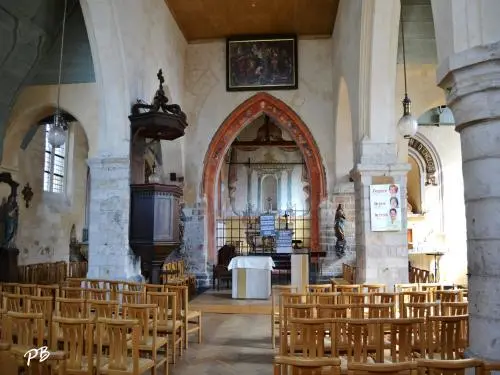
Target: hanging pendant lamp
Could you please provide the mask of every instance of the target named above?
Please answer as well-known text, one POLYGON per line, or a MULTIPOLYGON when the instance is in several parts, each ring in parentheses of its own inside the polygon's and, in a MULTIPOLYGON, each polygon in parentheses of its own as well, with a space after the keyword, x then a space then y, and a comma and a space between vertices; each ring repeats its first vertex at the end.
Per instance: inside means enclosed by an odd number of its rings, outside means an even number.
POLYGON ((405 90, 404 99, 402 100, 403 108, 403 115, 398 122, 397 126, 400 133, 405 139, 411 138, 417 133, 418 129, 418 122, 415 118, 411 113, 411 101, 408 95, 407 84, 406 58, 405 51, 405 45, 404 30, 403 19, 402 4, 401 6, 401 13, 400 22, 401 26, 402 48, 403 58, 404 80, 404 86, 405 90))
POLYGON ((64 0, 64 9, 62 25, 61 43, 59 63, 57 98, 57 105, 55 113, 53 117, 53 122, 49 125, 48 140, 49 144, 55 148, 62 147, 66 141, 68 125, 61 110, 60 105, 61 88, 62 72, 62 67, 64 46, 65 28, 66 20, 67 4, 67 0, 64 0))

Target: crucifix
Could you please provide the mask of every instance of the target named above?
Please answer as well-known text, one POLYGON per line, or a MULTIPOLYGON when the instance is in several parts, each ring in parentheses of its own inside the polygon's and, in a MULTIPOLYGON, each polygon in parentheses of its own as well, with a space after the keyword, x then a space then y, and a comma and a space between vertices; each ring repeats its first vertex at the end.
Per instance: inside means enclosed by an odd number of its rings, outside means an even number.
POLYGON ((289 226, 288 218, 290 215, 289 216, 288 211, 285 211, 285 215, 284 213, 283 218, 285 218, 285 230, 288 230, 289 229, 288 224, 289 226))

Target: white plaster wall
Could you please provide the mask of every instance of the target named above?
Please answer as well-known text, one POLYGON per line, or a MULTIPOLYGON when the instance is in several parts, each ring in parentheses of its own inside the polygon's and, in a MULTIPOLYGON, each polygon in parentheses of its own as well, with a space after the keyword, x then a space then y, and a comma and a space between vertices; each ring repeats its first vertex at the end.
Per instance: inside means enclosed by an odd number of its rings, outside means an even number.
MULTIPOLYGON (((18 169, 17 152, 26 133, 31 127, 44 117, 54 113, 54 109, 57 105, 57 85, 45 85, 43 86, 28 86, 22 90, 15 103, 8 121, 6 137, 4 141, 4 152, 2 166, 14 169, 18 169)), ((61 98, 60 107, 75 117, 81 125, 88 140, 89 148, 89 155, 93 156, 97 151, 97 139, 99 126, 98 111, 98 86, 94 83, 87 83, 83 84, 70 84, 61 86, 61 98)))
POLYGON ((431 127, 426 127, 420 127, 419 131, 430 141, 435 148, 441 161, 442 169, 442 200, 436 192, 437 187, 427 187, 426 206, 430 214, 429 222, 423 224, 428 228, 427 232, 434 228, 434 232, 438 231, 440 218, 437 208, 438 204, 442 206, 444 214, 442 222, 442 231, 444 235, 446 255, 442 257, 440 265, 441 281, 467 284, 467 253, 465 209, 460 136, 451 126, 431 127))
MULTIPOLYGON (((212 137, 227 116, 243 101, 255 94, 255 92, 226 92, 225 73, 226 69, 225 54, 225 42, 221 40, 208 43, 188 45, 187 51, 186 70, 185 107, 187 111, 189 124, 184 141, 187 146, 184 151, 185 159, 185 175, 186 179, 185 198, 187 203, 191 204, 199 198, 199 191, 202 178, 203 161, 212 137)), ((320 150, 327 176, 327 187, 333 186, 335 157, 332 100, 332 62, 331 39, 309 40, 299 39, 299 89, 290 91, 271 91, 270 93, 290 106, 308 126, 320 150)))
MULTIPOLYGON (((444 238, 445 242, 443 248, 449 252, 441 261, 441 281, 460 283, 466 283, 467 255, 465 211, 460 136, 452 126, 435 127, 421 126, 419 131, 435 149, 441 162, 442 170, 440 187, 425 186, 425 208, 427 212, 424 220, 410 221, 408 225, 413 229, 414 243, 420 243, 420 251, 442 250, 439 238, 444 238), (442 232, 444 237, 434 236, 442 232)), ((436 85, 436 65, 430 64, 423 64, 419 65, 407 64, 408 93, 412 102, 412 113, 417 118, 430 109, 445 104, 445 98, 444 91, 436 85)), ((402 64, 397 64, 396 98, 395 115, 398 120, 402 114, 402 108, 401 101, 404 95, 404 80, 402 64)), ((408 155, 408 142, 400 138, 398 145, 398 157, 401 162, 407 161, 408 155)), ((432 271, 430 262, 430 258, 426 260, 420 259, 416 265, 432 271)))
POLYGON ((27 182, 31 185, 34 195, 30 207, 26 208, 21 194, 19 198, 20 212, 18 233, 16 243, 20 251, 19 264, 28 264, 69 260, 69 248, 71 227, 75 225, 77 237, 81 241, 82 230, 85 224, 85 211, 87 175, 87 165, 88 147, 84 129, 76 122, 70 129, 67 145, 65 192, 60 194, 43 191, 43 180, 45 149, 45 131, 43 127, 39 128, 36 134, 25 151, 19 150, 19 171, 15 177, 16 181, 20 183, 20 191, 27 182))
POLYGON ((100 154, 128 155, 129 123, 130 106, 139 98, 150 103, 158 86, 156 74, 161 67, 165 78, 165 88, 171 102, 182 105, 185 60, 186 41, 166 4, 163 0, 110 0, 106 1, 96 0, 82 0, 81 2, 90 42, 100 97, 100 122, 105 125, 101 127, 99 149, 100 154))

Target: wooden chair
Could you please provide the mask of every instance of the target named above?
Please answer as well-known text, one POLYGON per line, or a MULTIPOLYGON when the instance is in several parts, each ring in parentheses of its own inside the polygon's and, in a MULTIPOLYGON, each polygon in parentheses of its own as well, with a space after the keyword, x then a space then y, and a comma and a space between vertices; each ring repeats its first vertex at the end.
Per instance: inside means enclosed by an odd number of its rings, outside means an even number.
POLYGON ((348 375, 382 375, 415 375, 417 371, 417 366, 416 362, 410 362, 388 363, 348 363, 348 375))
POLYGON ((26 296, 27 306, 27 310, 26 312, 38 314, 43 314, 44 318, 44 342, 45 340, 49 346, 51 342, 51 325, 53 316, 54 306, 54 302, 53 297, 26 296))
POLYGON ((114 319, 109 319, 101 318, 97 320, 97 334, 98 340, 96 361, 97 373, 100 374, 141 375, 146 374, 155 367, 155 362, 151 359, 139 357, 139 349, 141 337, 141 328, 138 320, 114 319), (109 356, 103 356, 104 337, 110 342, 105 344, 109 346, 109 356))
POLYGON ((332 292, 333 290, 333 286, 330 284, 308 284, 310 285, 306 285, 306 291, 309 293, 325 293, 332 292))
POLYGON ((59 285, 55 284, 57 285, 37 285, 37 295, 41 297, 49 297, 58 298, 60 289, 59 285))
POLYGON ((56 315, 60 317, 67 318, 78 319, 76 318, 83 319, 89 317, 89 310, 86 298, 85 299, 56 298, 56 315))
POLYGON ((374 293, 370 293, 370 302, 373 303, 389 303, 396 304, 397 300, 397 295, 396 293, 384 292, 376 292, 374 293))
POLYGON ((340 375, 340 359, 336 358, 310 358, 282 356, 276 356, 274 359, 274 375, 316 375, 320 374, 325 375, 340 375))
POLYGON ((455 316, 431 316, 427 318, 427 327, 426 325, 428 358, 432 359, 451 360, 462 359, 465 350, 468 344, 468 315, 459 315, 455 316))
POLYGON ((366 283, 361 285, 362 287, 362 292, 369 293, 382 293, 386 292, 386 285, 384 284, 368 284, 366 283))
POLYGON ((201 344, 202 340, 202 315, 201 311, 189 308, 189 285, 184 285, 180 286, 166 285, 164 290, 167 292, 177 292, 177 303, 179 304, 179 308, 181 316, 184 322, 184 348, 188 349, 189 335, 193 333, 197 333, 198 343, 201 344))
POLYGON ((141 304, 146 303, 146 295, 144 291, 134 291, 124 290, 121 292, 122 296, 122 304, 141 304))
POLYGON ((463 302, 463 291, 461 290, 438 290, 440 291, 436 291, 436 300, 442 302, 440 303, 447 302, 463 302))
POLYGON ((24 356, 27 351, 44 346, 44 337, 45 319, 43 314, 24 313, 16 312, 8 312, 4 318, 5 335, 3 336, 2 341, 10 346, 9 350, 21 363, 21 364, 25 362, 24 356))
POLYGON ((390 327, 390 350, 391 356, 389 361, 394 363, 399 362, 412 361, 415 357, 414 353, 418 352, 425 355, 425 338, 424 334, 425 320, 424 318, 400 318, 388 320, 390 327))
POLYGON ((334 292, 347 293, 361 293, 361 291, 362 289, 360 284, 346 284, 344 285, 334 285, 333 290, 334 292))
POLYGON ((406 312, 405 305, 408 303, 423 303, 427 302, 428 295, 426 292, 410 291, 406 291, 398 293, 399 313, 401 318, 406 318, 405 313, 406 312))
POLYGON ((114 301, 119 301, 119 298, 121 290, 123 290, 123 283, 119 281, 114 281, 108 280, 107 283, 108 283, 109 295, 109 300, 114 301))
POLYGON ((124 288, 129 291, 143 291, 144 289, 144 284, 142 283, 130 282, 126 282, 128 283, 124 283, 124 288))
POLYGON ((65 298, 80 299, 87 299, 87 289, 79 287, 62 287, 61 290, 61 297, 65 298))
POLYGON ((419 291, 419 284, 417 283, 407 283, 405 284, 395 284, 394 287, 394 292, 397 293, 413 291, 419 291))
POLYGON ((35 284, 19 284, 18 287, 18 293, 22 295, 32 296, 36 296, 37 294, 37 285, 35 284))
POLYGON ((500 372, 500 362, 485 362, 483 363, 482 374, 485 375, 491 375, 491 371, 500 372))
POLYGON ((3 308, 8 311, 15 312, 27 312, 28 310, 28 303, 30 302, 25 301, 25 296, 18 294, 3 293, 3 308))
POLYGON ((436 375, 440 374, 445 375, 465 375, 467 369, 471 369, 474 368, 476 375, 482 374, 483 366, 483 362, 479 360, 475 359, 447 360, 430 360, 423 359, 417 360, 417 364, 418 374, 421 375, 429 374, 430 375, 436 375))
POLYGON ((217 253, 217 264, 213 264, 213 278, 212 276, 213 284, 213 289, 215 289, 217 283, 217 290, 219 290, 221 282, 225 280, 228 286, 232 280, 232 272, 228 270, 228 266, 232 258, 236 257, 236 248, 232 245, 225 245, 219 249, 217 253))
POLYGON ((150 292, 163 292, 164 290, 164 285, 158 284, 144 284, 144 288, 146 295, 150 292))
POLYGON ((287 348, 283 351, 291 354, 289 355, 298 355, 309 358, 320 358, 325 356, 325 354, 331 350, 331 342, 328 342, 326 332, 332 332, 332 326, 333 320, 328 318, 291 318, 288 323, 289 336, 287 340, 287 348))
POLYGON ((184 323, 182 319, 180 310, 177 305, 177 293, 173 292, 152 292, 148 294, 148 303, 153 304, 157 306, 158 317, 157 330, 158 334, 163 335, 170 336, 171 340, 170 340, 172 356, 172 363, 175 364, 177 357, 177 349, 179 349, 179 354, 182 355, 183 351, 184 334, 185 330, 184 323))
POLYGON ((110 291, 109 289, 97 288, 87 288, 86 291, 86 298, 89 300, 98 300, 105 301, 109 300, 110 291))
POLYGON ((341 296, 341 293, 337 292, 325 292, 323 293, 308 293, 306 296, 306 303, 317 304, 337 304, 338 302, 339 296, 341 296))
POLYGON ((297 287, 290 285, 278 285, 272 287, 271 296, 271 334, 272 348, 275 349, 276 339, 276 329, 279 328, 281 315, 280 310, 280 303, 282 294, 287 292, 290 293, 297 293, 297 287))
POLYGON ((74 319, 70 318, 54 317, 52 321, 51 331, 52 341, 50 346, 54 352, 58 351, 61 342, 63 350, 66 354, 66 360, 64 364, 64 373, 70 375, 93 375, 95 371, 95 358, 93 354, 94 344, 93 338, 94 336, 94 324, 92 320, 88 319, 74 319))
POLYGON ((117 318, 119 315, 119 303, 116 301, 91 300, 87 300, 88 307, 90 311, 91 316, 98 318, 117 318))
POLYGON ((439 305, 441 305, 441 314, 445 316, 466 315, 468 314, 468 302, 443 302, 439 305))
MULTIPOLYGON (((122 315, 124 319, 139 321, 140 330, 138 346, 140 352, 146 352, 151 354, 151 358, 154 363, 151 374, 156 375, 158 367, 163 366, 164 370, 164 374, 168 374, 168 363, 167 338, 163 337, 158 337, 157 333, 158 325, 158 315, 157 305, 153 304, 126 304, 122 306, 122 315), (162 348, 165 354, 164 357, 159 357, 158 353, 162 348)), ((128 343, 129 349, 133 350, 133 346, 138 344, 130 342, 128 343)))

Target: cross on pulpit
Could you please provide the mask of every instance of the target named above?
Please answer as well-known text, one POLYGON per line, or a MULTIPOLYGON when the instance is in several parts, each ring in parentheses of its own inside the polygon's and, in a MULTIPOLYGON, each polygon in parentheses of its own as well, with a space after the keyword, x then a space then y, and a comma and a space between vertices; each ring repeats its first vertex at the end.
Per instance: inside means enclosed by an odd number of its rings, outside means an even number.
POLYGON ((283 216, 283 217, 285 220, 285 230, 288 230, 289 229, 288 225, 289 225, 288 221, 288 217, 290 216, 286 210, 285 213, 283 216))

